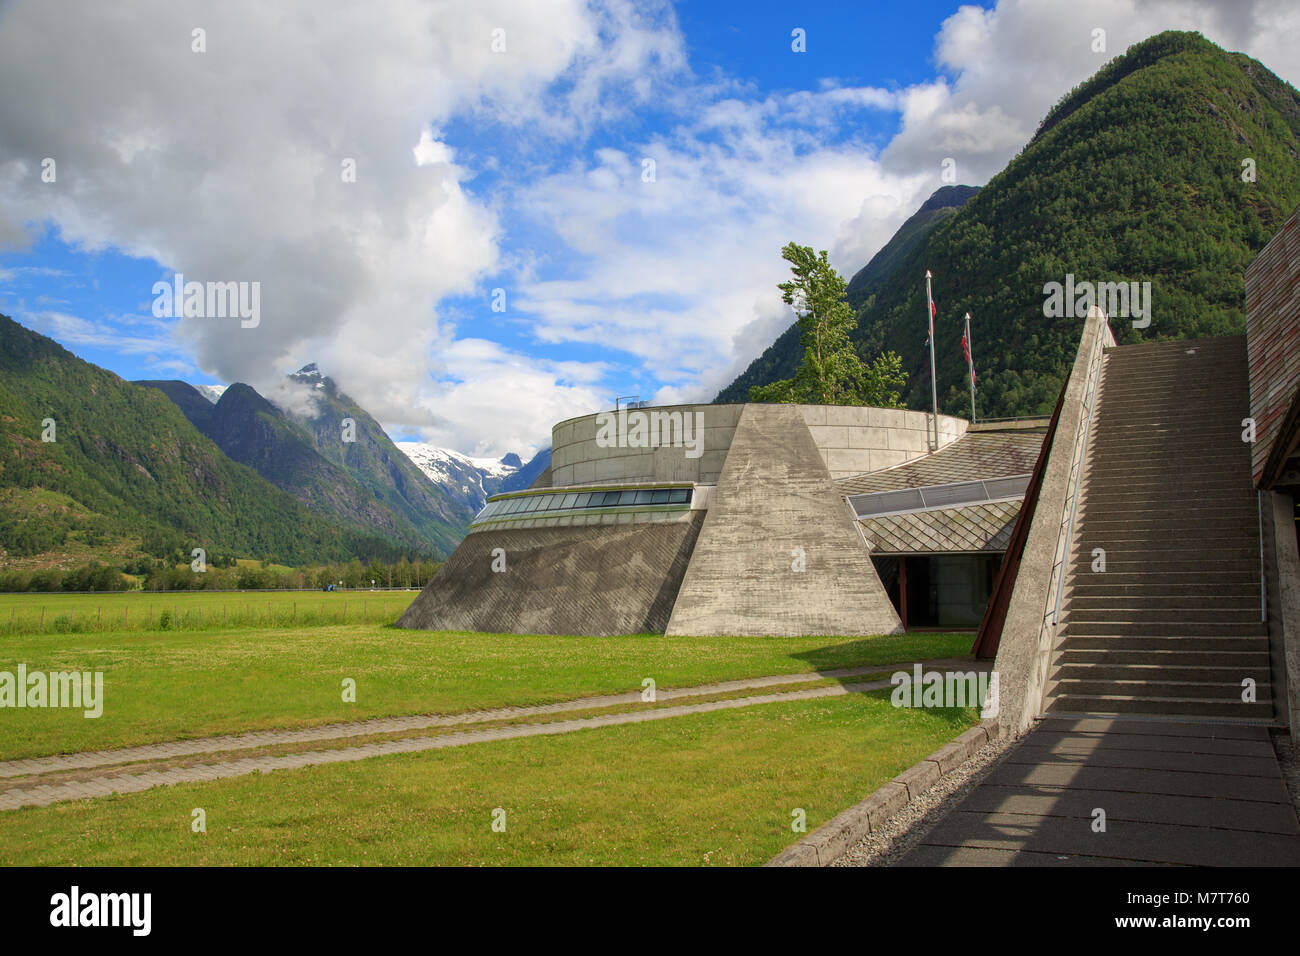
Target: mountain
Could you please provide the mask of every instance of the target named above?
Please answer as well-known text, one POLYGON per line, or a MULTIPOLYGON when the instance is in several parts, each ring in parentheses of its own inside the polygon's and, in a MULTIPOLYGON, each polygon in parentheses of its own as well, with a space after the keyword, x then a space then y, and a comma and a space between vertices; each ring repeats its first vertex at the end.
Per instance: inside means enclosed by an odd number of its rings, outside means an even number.
POLYGON ((411 468, 376 422, 311 365, 292 376, 296 383, 312 388, 312 414, 296 414, 283 410, 246 384, 236 383, 224 388, 214 406, 195 387, 179 381, 143 381, 136 383, 162 390, 196 426, 232 459, 247 466, 315 512, 359 533, 373 535, 418 554, 451 553, 470 518, 454 507, 415 470, 411 468), (345 442, 344 418, 353 419, 355 442, 345 442))
MULTIPOLYGON (((910 381, 906 402, 912 408, 928 408, 930 391, 926 336, 925 271, 932 270, 936 308, 938 390, 941 412, 969 414, 961 336, 963 313, 971 312, 981 418, 1050 413, 1078 341, 1080 318, 1049 317, 1044 286, 1053 282, 1150 282, 1151 322, 1145 329, 1117 317, 1111 324, 1120 343, 1239 334, 1244 330, 1244 268, 1300 200, 1300 93, 1249 56, 1224 51, 1196 33, 1166 32, 1136 44, 1058 102, 1020 154, 975 195, 902 254, 868 294, 858 296, 855 342, 867 358, 885 348, 899 352, 910 381)), ((774 362, 750 385, 788 375, 774 362)), ((730 395, 740 379, 718 397, 730 395)))
POLYGON ((211 403, 216 404, 227 387, 223 385, 217 386, 200 384, 192 386, 200 395, 211 403))
POLYGON ((896 269, 900 262, 929 236, 940 223, 960 209, 979 191, 979 187, 964 185, 950 185, 942 187, 932 194, 912 216, 908 218, 896 233, 848 283, 847 298, 856 308, 861 306, 896 269))
POLYGON ((410 522, 398 516, 342 468, 324 458, 314 446, 310 432, 246 384, 237 383, 225 389, 214 406, 194 387, 180 381, 139 381, 134 383, 159 389, 175 402, 188 419, 233 460, 250 467, 281 490, 286 491, 313 511, 361 533, 372 534, 390 541, 393 545, 421 554, 436 551, 410 522))
MULTIPOLYGON (((889 277, 907 253, 911 252, 942 222, 958 210, 978 192, 979 186, 949 185, 942 187, 929 197, 862 269, 855 274, 848 284, 848 299, 855 308, 871 299, 884 280, 889 277)), ((718 394, 714 401, 720 403, 747 401, 750 387, 792 377, 795 373, 803 356, 797 324, 791 324, 740 376, 718 394)))
POLYGON ((525 490, 529 488, 545 473, 549 475, 552 453, 552 449, 548 447, 538 452, 529 462, 504 479, 499 490, 503 493, 525 490))
POLYGON ((289 414, 312 435, 314 448, 326 459, 345 469, 361 486, 383 502, 398 516, 408 521, 443 554, 450 554, 464 535, 470 517, 399 450, 376 420, 336 386, 335 382, 311 363, 289 377, 294 383, 310 389, 314 407, 311 414, 289 414), (350 440, 345 440, 347 420, 352 423, 350 440))
POLYGON ((516 454, 510 453, 499 460, 474 458, 452 450, 420 442, 400 442, 396 445, 432 481, 454 498, 463 503, 470 517, 479 512, 490 495, 527 488, 550 463, 550 449, 543 449, 526 466, 516 454))
POLYGON ((80 359, 51 340, 0 315, 0 547, 3 559, 48 555, 52 563, 110 554, 120 558, 147 552, 159 556, 203 546, 211 554, 269 558, 290 563, 345 560, 355 553, 374 553, 363 538, 316 514, 250 469, 231 460, 187 419, 176 404, 154 389, 137 386, 80 359))

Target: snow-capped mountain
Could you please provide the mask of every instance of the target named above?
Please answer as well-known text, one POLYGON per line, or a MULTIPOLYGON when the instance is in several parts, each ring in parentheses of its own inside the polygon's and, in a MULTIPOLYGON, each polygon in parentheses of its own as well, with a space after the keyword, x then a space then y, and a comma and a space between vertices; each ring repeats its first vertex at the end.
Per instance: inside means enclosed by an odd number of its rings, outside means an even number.
MULTIPOLYGON (((534 468, 537 458, 525 465, 516 454, 511 453, 502 458, 477 458, 420 441, 400 441, 395 444, 429 479, 476 512, 484 506, 489 497, 515 488, 519 481, 511 481, 513 476, 528 477, 528 483, 520 486, 525 489, 545 466, 534 468)), ((550 448, 542 452, 550 461, 550 448)))

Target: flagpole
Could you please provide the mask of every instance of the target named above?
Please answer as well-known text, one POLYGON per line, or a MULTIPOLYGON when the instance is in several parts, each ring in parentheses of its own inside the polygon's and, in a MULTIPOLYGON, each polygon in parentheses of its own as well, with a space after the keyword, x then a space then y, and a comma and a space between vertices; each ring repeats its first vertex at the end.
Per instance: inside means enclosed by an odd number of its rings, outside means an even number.
POLYGON ((927 269, 926 276, 927 300, 927 317, 929 324, 930 354, 932 393, 932 401, 934 428, 934 450, 937 451, 939 447, 937 401, 937 390, 935 352, 934 321, 934 310, 931 287, 931 272, 927 269))
POLYGON ((975 424, 976 418, 975 381, 973 364, 973 343, 970 325, 971 317, 968 311, 965 315, 965 329, 966 349, 968 361, 968 368, 972 414, 971 423, 975 424))

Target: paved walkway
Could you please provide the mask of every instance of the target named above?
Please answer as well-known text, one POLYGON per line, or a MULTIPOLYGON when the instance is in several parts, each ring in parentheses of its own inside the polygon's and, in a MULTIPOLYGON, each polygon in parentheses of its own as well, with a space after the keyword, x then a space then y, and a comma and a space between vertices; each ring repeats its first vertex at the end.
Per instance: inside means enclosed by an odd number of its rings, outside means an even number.
MULTIPOLYGON (((425 736, 413 736, 297 753, 234 758, 219 756, 240 750, 311 743, 345 742, 352 738, 410 733, 414 731, 641 704, 641 691, 574 699, 546 705, 500 708, 453 715, 416 715, 333 724, 297 730, 255 732, 100 751, 0 762, 0 779, 24 778, 22 782, 0 791, 0 811, 77 799, 145 791, 153 787, 226 778, 254 773, 365 759, 375 756, 425 751, 482 742, 569 733, 578 730, 650 721, 720 710, 859 693, 892 686, 887 679, 749 696, 665 707, 648 704, 644 709, 559 721, 525 723, 425 736), (183 767, 150 768, 149 763, 208 755, 210 759, 183 767), (41 777, 71 772, 84 779, 45 779, 41 777)), ((837 679, 911 668, 913 661, 728 681, 693 687, 657 690, 656 701, 710 696, 810 682, 828 678, 837 679)), ((956 659, 937 659, 921 662, 928 668, 953 667, 980 669, 987 665, 956 659)))
POLYGON ((961 865, 1106 865, 1300 866, 1300 825, 1265 726, 1098 718, 1046 718, 1019 742, 962 802, 936 824, 898 866, 961 865), (1094 831, 1095 810, 1105 811, 1105 832, 1094 831))

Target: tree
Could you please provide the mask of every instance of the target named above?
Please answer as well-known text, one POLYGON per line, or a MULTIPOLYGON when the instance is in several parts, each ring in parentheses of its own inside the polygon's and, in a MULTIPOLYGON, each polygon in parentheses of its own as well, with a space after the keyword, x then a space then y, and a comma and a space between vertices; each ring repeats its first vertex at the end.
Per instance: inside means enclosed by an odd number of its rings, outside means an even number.
POLYGON ((790 262, 794 278, 778 285, 784 301, 795 310, 805 357, 792 378, 750 388, 750 401, 765 402, 902 407, 901 394, 907 383, 899 357, 891 351, 878 356, 870 366, 864 363, 849 338, 858 321, 846 299, 846 282, 830 264, 826 250, 819 252, 792 242, 782 249, 782 257, 790 262))

